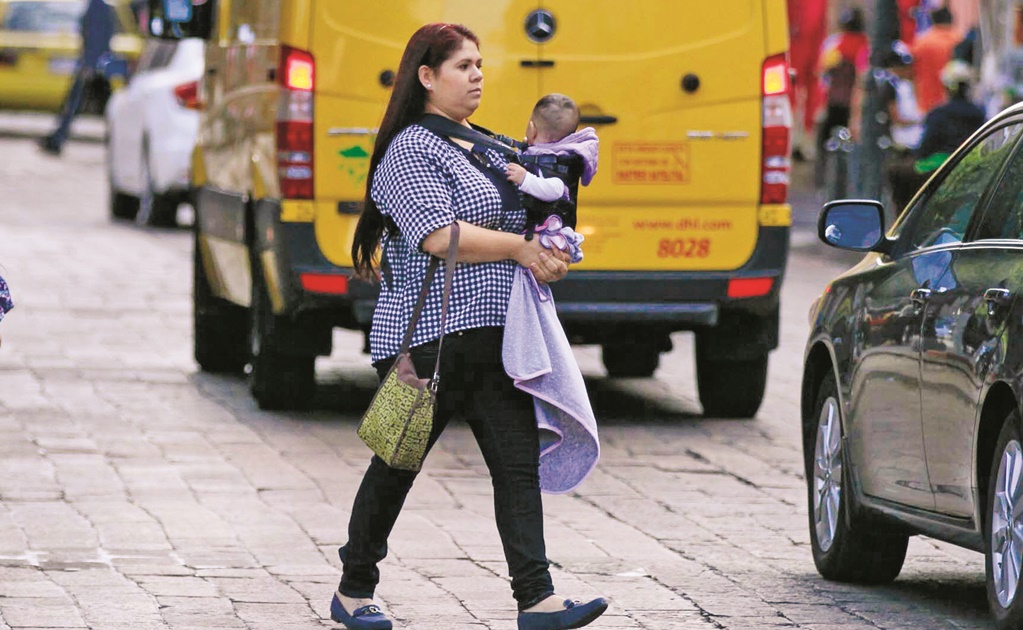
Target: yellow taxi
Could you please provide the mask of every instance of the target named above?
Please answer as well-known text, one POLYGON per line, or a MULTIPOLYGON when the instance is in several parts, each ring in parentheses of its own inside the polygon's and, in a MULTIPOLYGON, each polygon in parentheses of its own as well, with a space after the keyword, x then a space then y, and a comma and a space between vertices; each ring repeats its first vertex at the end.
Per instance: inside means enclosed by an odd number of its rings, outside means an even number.
MULTIPOLYGON (((58 111, 69 86, 81 46, 79 23, 86 6, 86 0, 0 0, 0 109, 13 109, 58 111)), ((116 10, 117 19, 116 32, 111 44, 114 53, 128 61, 130 67, 140 54, 143 41, 128 3, 110 1, 116 10)), ((101 111, 104 98, 96 99, 87 94, 84 102, 93 104, 93 108, 101 111)), ((96 84, 95 89, 104 95, 109 93, 109 86, 96 84)))

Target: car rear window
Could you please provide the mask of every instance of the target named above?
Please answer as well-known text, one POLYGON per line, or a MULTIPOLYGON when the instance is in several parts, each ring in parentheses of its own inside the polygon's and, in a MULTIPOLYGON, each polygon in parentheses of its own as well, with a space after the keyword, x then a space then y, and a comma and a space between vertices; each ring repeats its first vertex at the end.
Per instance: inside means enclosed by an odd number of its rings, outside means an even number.
POLYGON ((7 5, 7 10, 4 16, 2 28, 11 31, 50 33, 77 33, 79 29, 79 22, 85 7, 85 3, 73 2, 12 2, 7 5))

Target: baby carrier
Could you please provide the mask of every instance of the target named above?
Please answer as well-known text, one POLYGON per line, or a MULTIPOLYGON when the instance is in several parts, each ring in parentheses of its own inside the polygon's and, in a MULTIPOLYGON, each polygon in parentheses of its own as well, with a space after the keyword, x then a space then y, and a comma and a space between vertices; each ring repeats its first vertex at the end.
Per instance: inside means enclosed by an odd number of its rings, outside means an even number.
POLYGON ((527 155, 521 152, 527 148, 527 144, 495 133, 474 124, 471 129, 439 115, 425 114, 419 122, 425 128, 441 136, 458 138, 499 152, 510 162, 518 163, 534 174, 544 177, 557 177, 565 183, 569 193, 569 199, 560 199, 553 202, 545 202, 528 195, 523 195, 523 206, 526 211, 526 237, 531 239, 533 228, 543 223, 552 214, 558 215, 566 226, 574 228, 576 224, 576 208, 579 183, 583 172, 583 159, 578 155, 527 155))

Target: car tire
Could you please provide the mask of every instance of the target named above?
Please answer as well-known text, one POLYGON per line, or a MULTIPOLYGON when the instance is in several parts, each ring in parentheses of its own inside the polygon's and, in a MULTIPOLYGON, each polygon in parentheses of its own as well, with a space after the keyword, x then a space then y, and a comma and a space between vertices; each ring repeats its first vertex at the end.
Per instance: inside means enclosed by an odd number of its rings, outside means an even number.
POLYGON ((203 371, 213 373, 241 373, 249 360, 248 309, 217 297, 212 292, 203 262, 198 234, 194 238, 193 261, 193 326, 194 358, 203 371))
POLYGON ((989 605, 997 629, 1002 630, 1023 628, 1023 594, 1020 587, 1020 563, 1023 558, 1023 519, 1013 518, 1013 511, 1019 511, 1023 498, 1023 439, 1021 433, 1019 413, 1014 411, 1005 420, 993 455, 987 491, 984 525, 987 596, 989 605))
POLYGON ((696 356, 697 387, 700 400, 705 416, 717 418, 752 418, 759 409, 765 393, 768 365, 768 353, 749 358, 741 359, 724 359, 716 357, 701 348, 698 340, 696 356))
POLYGON ((849 513, 850 473, 843 460, 841 408, 834 376, 829 373, 823 381, 816 396, 813 416, 806 419, 804 451, 808 494, 808 513, 811 545, 814 563, 821 576, 829 580, 867 584, 882 584, 892 582, 902 570, 908 543, 908 536, 900 533, 880 532, 856 523, 849 513))
POLYGON ((146 188, 139 202, 138 218, 141 223, 153 227, 175 227, 177 223, 177 210, 182 200, 182 194, 174 192, 159 193, 154 191, 150 167, 150 153, 148 147, 148 142, 144 142, 141 164, 146 188))
POLYGON ((602 346, 602 360, 609 377, 616 378, 642 378, 651 377, 659 366, 660 358, 660 349, 654 345, 638 343, 636 344, 607 344, 602 346))
POLYGON ((117 220, 134 220, 139 210, 139 199, 133 196, 120 192, 116 187, 114 182, 112 161, 111 156, 111 144, 109 134, 106 139, 106 152, 109 200, 109 207, 111 218, 117 220))
POLYGON ((315 355, 301 355, 289 354, 276 347, 277 339, 291 323, 284 318, 274 314, 259 264, 254 264, 252 286, 253 295, 250 316, 250 338, 251 356, 250 390, 260 408, 266 410, 301 410, 308 409, 315 394, 315 355))

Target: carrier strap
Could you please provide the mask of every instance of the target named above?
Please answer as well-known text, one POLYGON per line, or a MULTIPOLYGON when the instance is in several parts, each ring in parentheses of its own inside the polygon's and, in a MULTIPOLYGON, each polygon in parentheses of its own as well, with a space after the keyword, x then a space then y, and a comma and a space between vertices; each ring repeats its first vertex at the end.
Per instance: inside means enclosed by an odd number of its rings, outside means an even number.
POLYGON ((482 127, 475 125, 469 128, 442 116, 434 114, 424 114, 419 122, 420 125, 438 135, 457 138, 463 140, 492 149, 506 156, 512 161, 518 162, 521 158, 520 149, 524 148, 524 144, 517 142, 506 136, 499 136, 482 127))

